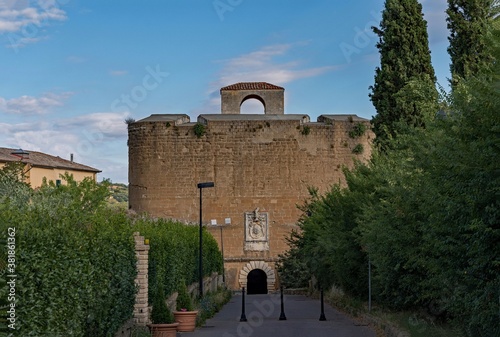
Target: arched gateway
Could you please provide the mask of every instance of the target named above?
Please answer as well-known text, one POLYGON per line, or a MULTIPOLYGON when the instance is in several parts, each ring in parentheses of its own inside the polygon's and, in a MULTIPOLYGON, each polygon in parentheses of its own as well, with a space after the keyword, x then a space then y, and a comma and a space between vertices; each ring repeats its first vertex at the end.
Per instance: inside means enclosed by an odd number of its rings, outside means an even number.
POLYGON ((252 291, 252 293, 267 293, 268 290, 275 291, 275 285, 276 279, 274 270, 264 261, 250 261, 240 270, 239 277, 239 281, 240 287, 244 287, 248 290, 252 291), (263 282, 266 282, 267 289, 264 291, 262 287, 263 282))

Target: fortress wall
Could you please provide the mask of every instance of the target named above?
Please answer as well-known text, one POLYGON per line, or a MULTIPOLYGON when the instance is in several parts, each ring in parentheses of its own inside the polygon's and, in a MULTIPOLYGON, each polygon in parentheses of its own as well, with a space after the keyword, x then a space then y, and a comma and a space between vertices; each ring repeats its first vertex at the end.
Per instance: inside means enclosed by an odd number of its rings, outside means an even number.
MULTIPOLYGON (((285 238, 295 226, 300 213, 296 206, 302 204, 308 196, 308 186, 314 186, 324 193, 333 183, 344 182, 342 166, 352 167, 354 159, 367 160, 370 156, 371 130, 355 140, 347 134, 357 122, 350 120, 321 123, 308 123, 301 119, 279 119, 245 120, 245 114, 238 118, 210 118, 209 114, 207 118, 198 118, 205 126, 206 133, 199 138, 194 133, 194 123, 179 122, 175 123, 140 121, 129 125, 129 204, 131 209, 139 213, 146 212, 157 217, 163 217, 198 223, 199 219, 199 191, 196 185, 200 182, 213 181, 216 187, 203 189, 203 222, 208 223, 214 218, 219 225, 224 224, 226 218, 231 218, 231 225, 223 227, 224 253, 226 260, 226 277, 229 287, 238 288, 238 272, 248 261, 261 260, 273 265, 277 255, 287 249, 285 238), (245 250, 244 240, 245 230, 245 212, 251 212, 257 209, 268 214, 268 250, 253 251, 245 250), (353 154, 352 150, 358 144, 362 144, 365 150, 361 155, 353 154)), ((220 229, 208 226, 209 230, 220 243, 220 229)), ((362 121, 369 127, 369 121, 362 121)))

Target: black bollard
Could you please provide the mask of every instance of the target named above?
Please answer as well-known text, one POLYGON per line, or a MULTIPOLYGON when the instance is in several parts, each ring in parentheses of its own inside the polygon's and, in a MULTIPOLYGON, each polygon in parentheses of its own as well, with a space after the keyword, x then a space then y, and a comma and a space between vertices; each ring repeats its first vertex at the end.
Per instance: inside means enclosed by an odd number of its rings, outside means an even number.
POLYGON ((245 287, 243 287, 242 290, 242 311, 240 319, 240 322, 246 322, 247 320, 245 312, 245 287))
POLYGON ((284 312, 284 307, 283 290, 283 286, 280 287, 281 299, 281 311, 280 315, 279 320, 287 320, 287 319, 284 312))
POLYGON ((321 308, 321 312, 320 316, 319 321, 326 321, 326 319, 324 311, 324 301, 323 294, 323 290, 322 288, 320 294, 321 308))

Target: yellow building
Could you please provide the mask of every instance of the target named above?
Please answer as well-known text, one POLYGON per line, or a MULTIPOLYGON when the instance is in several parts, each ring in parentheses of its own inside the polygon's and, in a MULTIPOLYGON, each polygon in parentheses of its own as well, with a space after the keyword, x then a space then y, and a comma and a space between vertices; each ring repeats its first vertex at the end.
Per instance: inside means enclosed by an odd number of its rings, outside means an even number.
POLYGON ((97 174, 102 171, 82 164, 77 163, 72 160, 68 160, 40 152, 34 151, 27 151, 19 149, 4 148, 0 147, 0 169, 10 162, 20 162, 25 164, 26 183, 29 183, 32 188, 40 187, 45 177, 47 181, 53 181, 57 183, 61 181, 60 174, 70 173, 76 181, 80 181, 90 176, 93 180, 97 180, 97 174))

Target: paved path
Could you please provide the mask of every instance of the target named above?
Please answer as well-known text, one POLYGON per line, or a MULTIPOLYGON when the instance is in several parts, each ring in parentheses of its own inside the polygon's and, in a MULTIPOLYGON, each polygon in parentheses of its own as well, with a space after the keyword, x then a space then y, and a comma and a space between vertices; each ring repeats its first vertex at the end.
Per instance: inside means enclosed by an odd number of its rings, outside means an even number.
POLYGON ((247 322, 240 322, 242 295, 237 293, 212 319, 207 320, 205 325, 194 332, 180 334, 184 337, 287 337, 295 336, 304 337, 375 337, 375 332, 370 328, 350 319, 325 303, 325 314, 327 321, 319 321, 321 311, 320 306, 320 301, 299 295, 284 295, 284 310, 287 320, 278 320, 281 312, 280 294, 260 295, 245 295, 247 322))

